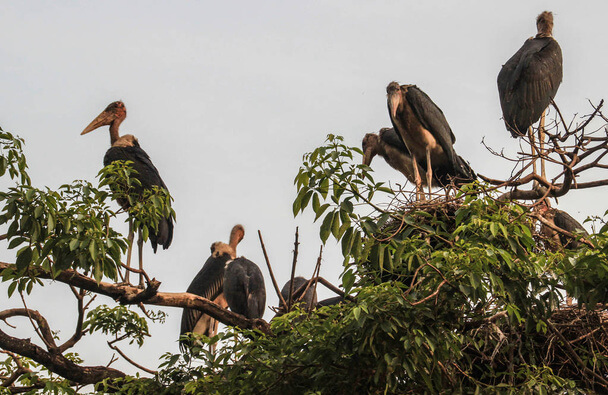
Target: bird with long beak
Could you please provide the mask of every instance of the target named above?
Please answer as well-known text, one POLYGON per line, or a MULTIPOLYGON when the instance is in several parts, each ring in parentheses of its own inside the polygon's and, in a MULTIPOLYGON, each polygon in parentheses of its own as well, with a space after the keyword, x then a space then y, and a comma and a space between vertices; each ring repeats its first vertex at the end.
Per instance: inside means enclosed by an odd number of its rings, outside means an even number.
MULTIPOLYGON (((100 114, 82 131, 81 135, 86 134, 103 126, 109 125, 111 146, 105 154, 103 162, 105 167, 115 161, 132 161, 132 168, 135 172, 131 176, 139 180, 141 186, 134 186, 136 192, 143 196, 145 190, 151 189, 155 186, 166 189, 167 188, 158 171, 151 161, 148 155, 140 146, 136 137, 130 134, 119 136, 119 127, 126 117, 126 106, 120 101, 116 101, 107 106, 105 110, 100 114)), ((155 254, 159 244, 166 250, 171 244, 173 236, 173 217, 170 215, 161 219, 156 230, 151 230, 149 236, 155 254)), ((127 284, 129 280, 131 253, 134 235, 132 218, 129 218, 129 226, 127 268, 124 279, 127 284)), ((142 255, 143 243, 141 229, 139 229, 138 249, 139 253, 139 269, 143 272, 143 259, 142 255)), ((117 198, 118 204, 126 211, 131 207, 127 198, 117 198)), ((143 286, 143 276, 140 272, 140 286, 143 286)), ((120 190, 120 186, 110 186, 116 190, 120 190)))
POLYGON ((474 181, 476 179, 476 175, 464 160, 457 155, 453 147, 455 137, 441 109, 420 89, 414 85, 401 85, 393 81, 387 87, 387 102, 390 117, 397 135, 411 154, 417 198, 423 199, 422 180, 418 163, 424 163, 426 168, 426 183, 428 187, 430 196, 434 170, 442 169, 442 173, 454 179, 456 185, 474 181))

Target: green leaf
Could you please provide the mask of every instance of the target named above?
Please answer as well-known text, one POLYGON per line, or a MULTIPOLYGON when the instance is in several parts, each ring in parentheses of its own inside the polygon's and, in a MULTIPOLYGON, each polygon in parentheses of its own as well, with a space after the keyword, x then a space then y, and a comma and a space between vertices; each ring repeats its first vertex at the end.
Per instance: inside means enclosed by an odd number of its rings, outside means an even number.
POLYGON ((17 269, 20 271, 24 269, 28 266, 29 266, 32 261, 32 251, 29 246, 24 247, 21 251, 20 251, 17 257, 16 262, 17 269))
POLYGON ((320 237, 324 245, 327 240, 330 234, 332 229, 333 219, 337 212, 333 211, 329 213, 328 213, 324 219, 321 226, 320 231, 320 237))

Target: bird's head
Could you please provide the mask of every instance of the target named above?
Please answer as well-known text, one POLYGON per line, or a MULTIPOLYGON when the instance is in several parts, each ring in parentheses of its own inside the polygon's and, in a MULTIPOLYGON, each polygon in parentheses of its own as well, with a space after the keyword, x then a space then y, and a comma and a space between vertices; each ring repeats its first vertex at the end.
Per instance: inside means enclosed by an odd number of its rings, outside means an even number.
POLYGON ((212 256, 215 258, 219 258, 223 256, 225 256, 229 258, 234 259, 236 258, 236 253, 233 248, 229 245, 222 242, 215 242, 210 246, 212 256))
POLYGON ((389 110, 390 115, 393 120, 395 117, 401 102, 401 87, 398 82, 393 81, 386 87, 387 93, 387 98, 389 110))
POLYGON ((538 15, 536 20, 538 35, 537 33, 536 37, 552 37, 552 31, 554 23, 553 22, 553 13, 549 11, 545 11, 538 15))
POLYGON ((374 156, 378 153, 377 150, 379 142, 379 136, 373 133, 369 133, 364 136, 362 141, 363 159, 363 164, 369 166, 371 163, 374 156))
POLYGON ((229 244, 236 254, 236 248, 237 246, 244 237, 245 232, 244 228, 241 224, 237 224, 231 229, 229 244))
POLYGON ((83 135, 88 133, 102 126, 110 125, 115 121, 119 123, 123 121, 126 117, 126 108, 123 102, 119 101, 116 101, 107 106, 105 110, 96 117, 80 134, 83 135))

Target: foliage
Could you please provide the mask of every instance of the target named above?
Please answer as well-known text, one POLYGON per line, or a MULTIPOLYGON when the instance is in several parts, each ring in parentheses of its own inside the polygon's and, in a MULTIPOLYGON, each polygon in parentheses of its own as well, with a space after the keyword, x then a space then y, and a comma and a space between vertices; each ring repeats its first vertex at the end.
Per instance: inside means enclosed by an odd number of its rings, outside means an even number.
MULTIPOLYGON (((555 330, 557 324, 566 327, 573 318, 591 327, 604 319, 595 312, 557 311, 564 289, 590 306, 606 302, 608 237, 606 225, 579 250, 548 252, 528 208, 514 202, 500 201, 479 182, 462 187, 453 198, 413 203, 403 191, 395 191, 374 180, 369 167, 360 164, 361 149, 344 145, 342 137, 330 135, 325 145, 304 156, 304 162, 294 181, 299 191, 293 205, 294 215, 312 208, 324 244, 331 236, 340 243, 344 257, 343 286, 357 300, 308 312, 297 310, 271 320, 272 335, 232 327, 212 338, 198 337, 186 354, 165 354, 159 373, 152 378, 129 377, 103 380, 95 388, 101 392, 136 393, 459 393, 580 393, 604 389, 593 377, 608 371, 608 362, 594 336, 581 337, 581 333, 555 330), (564 338, 571 343, 582 364, 568 351, 564 338), (214 354, 206 350, 210 343, 218 347, 214 354)), ((67 199, 66 191, 40 191, 23 182, 4 194, 3 222, 14 227, 8 241, 26 252, 17 272, 3 273, 4 280, 36 282, 35 275, 28 276, 31 266, 42 265, 56 271, 68 267, 94 271, 96 260, 79 245, 88 237, 101 244, 98 259, 112 259, 110 240, 124 250, 124 240, 110 229, 107 219, 115 215, 103 203, 111 195, 130 200, 132 215, 154 230, 154 219, 167 214, 170 197, 163 195, 140 202, 132 194, 137 187, 125 162, 103 169, 104 188, 97 189, 81 181, 69 187, 79 198, 67 199), (68 264, 67 251, 45 246, 52 240, 61 239, 55 245, 75 244, 68 264), (48 208, 50 194, 56 203, 60 209, 48 208), (110 192, 104 185, 123 185, 110 192)), ((145 320, 126 308, 101 306, 89 312, 84 326, 89 332, 98 331, 141 344, 148 331, 145 320)), ((112 270, 101 265, 101 275, 111 276, 112 270)))

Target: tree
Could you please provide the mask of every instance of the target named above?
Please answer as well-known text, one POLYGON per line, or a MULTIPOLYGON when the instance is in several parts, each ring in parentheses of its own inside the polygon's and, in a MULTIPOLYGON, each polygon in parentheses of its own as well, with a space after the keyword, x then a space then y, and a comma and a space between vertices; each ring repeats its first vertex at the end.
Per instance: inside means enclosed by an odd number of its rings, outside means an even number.
MULTIPOLYGON (((59 346, 43 316, 28 308, 0 312, 0 318, 26 314, 37 326, 43 346, 9 336, 0 330, 0 347, 8 355, 0 370, 3 387, 15 392, 38 387, 68 392, 81 385, 96 383, 98 390, 135 393, 331 393, 510 392, 608 392, 608 356, 604 307, 608 285, 608 225, 588 237, 565 232, 582 243, 578 250, 554 249, 538 227, 543 218, 535 208, 538 201, 578 188, 607 184, 602 179, 575 183, 575 176, 590 168, 603 168, 602 159, 608 153, 601 105, 579 126, 571 129, 563 121, 548 132, 552 146, 540 154, 563 168, 553 180, 517 172, 509 180, 486 179, 429 201, 411 202, 411 191, 392 189, 374 179, 370 168, 360 163, 361 149, 344 145, 342 137, 329 135, 326 144, 305 155, 295 181, 298 193, 293 205, 294 215, 312 208, 323 243, 332 237, 340 242, 344 259, 342 286, 349 298, 340 304, 308 311, 300 306, 269 321, 248 320, 195 295, 158 292, 159 281, 148 279, 145 290, 107 282, 116 280, 126 240, 109 226, 114 214, 105 203, 114 193, 107 186, 109 182, 130 183, 128 163, 104 169, 99 187, 80 181, 54 191, 32 188, 19 140, 6 132, 1 135, 0 173, 7 173, 17 185, 0 196, 4 205, 0 222, 9 225, 6 237, 10 248, 18 248, 15 263, 0 263, 2 279, 10 282, 9 295, 27 292, 47 279, 70 286, 79 302, 79 321, 73 337, 59 346), (140 315, 128 306, 145 304, 197 308, 231 326, 213 338, 200 338, 184 355, 167 355, 152 379, 132 377, 108 367, 87 367, 76 355, 65 353, 83 336, 99 332, 113 335, 112 345, 121 340, 142 342, 147 332, 146 320, 163 319, 161 314, 140 315), (122 305, 87 310, 90 298, 96 294, 111 296, 122 305), (581 309, 560 306, 564 291, 577 299, 581 309), (529 192, 520 188, 536 179, 529 192), (216 353, 208 352, 207 344, 216 344, 216 353), (603 122, 591 130, 593 120, 603 122)), ((155 218, 168 211, 168 195, 158 190, 139 203, 140 224, 154 227, 155 218)), ((525 169, 533 158, 524 157, 519 164, 525 169)))

